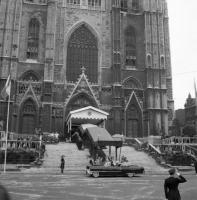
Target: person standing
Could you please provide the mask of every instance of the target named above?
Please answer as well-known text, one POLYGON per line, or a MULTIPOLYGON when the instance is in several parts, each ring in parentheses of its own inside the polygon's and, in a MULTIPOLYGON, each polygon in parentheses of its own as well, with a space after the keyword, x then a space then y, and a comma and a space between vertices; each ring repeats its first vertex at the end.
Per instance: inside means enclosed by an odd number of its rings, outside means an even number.
POLYGON ((165 195, 166 199, 171 200, 181 200, 181 198, 178 188, 179 183, 183 183, 187 181, 178 171, 177 169, 173 168, 172 167, 169 171, 169 173, 170 177, 166 178, 164 183, 164 187, 165 195))
POLYGON ((8 192, 5 187, 3 187, 0 183, 0 200, 10 200, 11 199, 8 192))
POLYGON ((61 157, 61 161, 60 166, 61 172, 63 175, 64 172, 65 162, 63 154, 61 157))
POLYGON ((197 160, 194 161, 194 165, 196 176, 197 174, 197 160))

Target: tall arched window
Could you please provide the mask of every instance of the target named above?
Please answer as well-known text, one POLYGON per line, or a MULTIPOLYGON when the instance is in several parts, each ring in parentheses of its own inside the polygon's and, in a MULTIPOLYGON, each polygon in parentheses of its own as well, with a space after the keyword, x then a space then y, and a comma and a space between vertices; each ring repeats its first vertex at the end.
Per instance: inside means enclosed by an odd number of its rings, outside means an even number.
POLYGON ((136 38, 135 31, 133 27, 128 27, 125 32, 125 43, 126 55, 126 59, 125 64, 129 66, 136 66, 136 38))
POLYGON ((68 44, 67 55, 67 67, 66 72, 68 81, 76 81, 79 76, 81 72, 81 67, 84 66, 86 70, 85 72, 90 82, 92 82, 96 83, 98 78, 98 55, 97 40, 95 36, 92 33, 86 26, 87 25, 82 25, 73 32, 71 36, 68 44))
POLYGON ((163 54, 160 58, 160 62, 161 68, 164 68, 165 66, 165 60, 163 54))
POLYGON ((26 56, 27 54, 27 59, 36 59, 38 58, 39 42, 39 36, 40 26, 39 22, 36 18, 32 18, 29 23, 28 39, 27 44, 27 51, 26 56))
POLYGON ((139 0, 132 0, 132 9, 135 10, 139 10, 139 0))
POLYGON ((152 58, 150 54, 147 54, 147 67, 152 67, 152 58))
POLYGON ((127 2, 128 3, 127 1, 129 0, 121 0, 121 11, 127 11, 128 6, 127 2))

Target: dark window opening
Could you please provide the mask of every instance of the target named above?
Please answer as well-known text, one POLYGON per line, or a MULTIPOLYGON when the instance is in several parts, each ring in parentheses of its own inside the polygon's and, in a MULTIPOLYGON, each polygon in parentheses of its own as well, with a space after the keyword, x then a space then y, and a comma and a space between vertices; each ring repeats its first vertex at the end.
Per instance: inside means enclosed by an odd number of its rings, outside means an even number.
POLYGON ((127 59, 126 60, 125 64, 128 66, 134 66, 132 67, 136 66, 136 59, 134 56, 133 58, 129 56, 125 58, 127 59))
POLYGON ((96 7, 100 7, 101 5, 101 0, 88 0, 88 6, 96 7))
POLYGON ((127 11, 128 7, 127 2, 129 0, 121 0, 121 11, 127 11))
POLYGON ((67 3, 70 4, 76 5, 80 5, 80 0, 67 0, 67 3))
POLYGON ((135 31, 133 27, 128 27, 125 33, 125 41, 126 57, 125 63, 127 66, 131 66, 135 67, 136 65, 136 40, 135 31))
POLYGON ((161 56, 160 60, 161 64, 161 68, 164 68, 165 66, 165 61, 164 56, 161 56))
POLYGON ((29 27, 28 35, 27 50, 26 55, 28 60, 29 59, 37 59, 38 57, 39 41, 39 35, 40 25, 38 20, 34 18, 30 20, 29 27))
POLYGON ((152 65, 151 55, 147 55, 147 66, 149 67, 153 66, 152 65))
POLYGON ((139 0, 132 0, 132 9, 135 10, 139 10, 139 0))

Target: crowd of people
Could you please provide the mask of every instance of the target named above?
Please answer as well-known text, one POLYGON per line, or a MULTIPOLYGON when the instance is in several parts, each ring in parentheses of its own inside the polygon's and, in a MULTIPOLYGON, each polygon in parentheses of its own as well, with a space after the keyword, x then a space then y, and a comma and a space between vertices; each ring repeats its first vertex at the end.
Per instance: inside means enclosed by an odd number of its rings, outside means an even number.
MULTIPOLYGON (((10 149, 25 149, 23 150, 30 149, 34 149, 39 150, 40 148, 40 141, 38 137, 32 136, 19 136, 15 139, 8 139, 7 144, 7 148, 10 149)), ((5 140, 1 140, 0 143, 0 147, 4 147, 5 145, 5 140)), ((42 142, 41 145, 42 150, 44 148, 45 150, 45 146, 42 142)))
POLYGON ((119 166, 123 165, 129 161, 127 159, 123 154, 120 161, 119 160, 115 160, 113 156, 103 157, 101 157, 97 155, 95 160, 91 159, 90 158, 89 164, 93 166, 93 165, 104 166, 119 166))

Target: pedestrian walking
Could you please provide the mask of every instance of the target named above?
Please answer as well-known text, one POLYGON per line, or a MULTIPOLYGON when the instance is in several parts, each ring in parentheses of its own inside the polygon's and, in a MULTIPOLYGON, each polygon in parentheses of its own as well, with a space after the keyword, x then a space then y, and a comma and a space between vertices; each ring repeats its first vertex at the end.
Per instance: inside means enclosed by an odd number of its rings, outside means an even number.
POLYGON ((166 178, 164 184, 164 190, 166 199, 171 200, 181 200, 181 198, 178 188, 179 183, 183 183, 186 182, 186 179, 179 173, 177 169, 173 168, 172 167, 169 171, 169 173, 170 177, 166 178))
POLYGON ((61 161, 60 166, 61 172, 63 175, 64 172, 65 162, 63 154, 61 157, 61 161))

